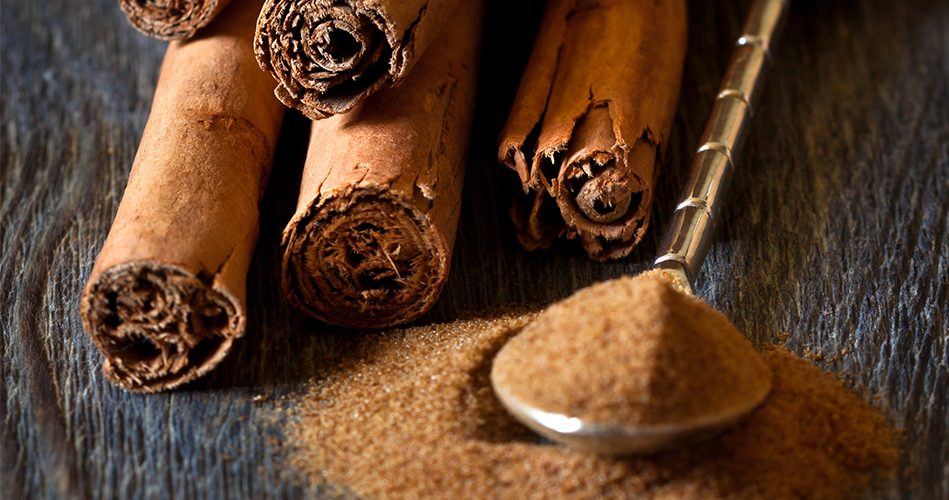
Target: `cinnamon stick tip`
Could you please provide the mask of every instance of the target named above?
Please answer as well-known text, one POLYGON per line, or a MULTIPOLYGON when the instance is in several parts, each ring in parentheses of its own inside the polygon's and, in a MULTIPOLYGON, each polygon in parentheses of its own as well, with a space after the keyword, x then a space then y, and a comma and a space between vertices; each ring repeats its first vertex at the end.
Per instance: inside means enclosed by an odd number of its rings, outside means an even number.
POLYGON ((212 276, 198 276, 180 267, 153 261, 136 261, 111 267, 91 278, 81 298, 81 317, 83 326, 105 358, 103 369, 107 379, 118 387, 134 392, 154 392, 174 388, 201 376, 217 365, 229 350, 235 338, 243 335, 246 321, 242 303, 225 289, 215 286, 212 276))
POLYGON ((320 321, 358 330, 369 330, 401 325, 415 320, 431 308, 447 280, 450 250, 447 242, 428 215, 407 201, 380 188, 371 186, 315 199, 303 216, 293 220, 284 233, 283 286, 289 302, 320 321))
POLYGON ((132 26, 140 32, 148 36, 166 41, 183 40, 193 37, 197 31, 210 23, 217 10, 219 0, 206 0, 186 3, 184 8, 171 8, 167 6, 167 2, 132 0, 119 0, 119 6, 132 26))
POLYGON ((286 106, 298 109, 311 119, 318 120, 347 112, 378 90, 399 84, 409 69, 414 38, 401 39, 393 32, 395 28, 382 7, 361 2, 299 2, 267 0, 258 16, 254 37, 254 53, 259 66, 277 80, 276 96, 286 106))

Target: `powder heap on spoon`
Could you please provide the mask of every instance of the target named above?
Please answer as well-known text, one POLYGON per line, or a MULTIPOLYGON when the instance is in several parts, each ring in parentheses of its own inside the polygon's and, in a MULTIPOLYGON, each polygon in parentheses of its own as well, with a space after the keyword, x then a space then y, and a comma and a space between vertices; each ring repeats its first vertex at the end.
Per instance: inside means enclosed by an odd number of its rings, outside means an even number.
POLYGON ((605 453, 649 452, 676 446, 713 435, 740 419, 764 400, 771 388, 771 372, 749 341, 723 315, 695 297, 676 289, 676 283, 662 270, 653 270, 634 278, 623 278, 590 286, 545 310, 497 355, 491 378, 502 402, 517 416, 533 414, 523 422, 550 438, 605 453), (548 425, 531 425, 545 419, 548 425), (629 308, 618 308, 616 304, 630 304, 629 308))

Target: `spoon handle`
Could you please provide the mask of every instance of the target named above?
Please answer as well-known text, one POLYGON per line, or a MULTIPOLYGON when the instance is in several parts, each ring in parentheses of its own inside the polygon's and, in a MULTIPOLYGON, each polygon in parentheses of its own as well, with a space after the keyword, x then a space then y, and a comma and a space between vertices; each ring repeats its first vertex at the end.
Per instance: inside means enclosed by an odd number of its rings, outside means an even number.
POLYGON ((734 169, 735 156, 741 145, 761 92, 764 72, 771 61, 771 46, 783 23, 791 0, 755 0, 733 52, 720 90, 715 100, 690 168, 689 178, 660 246, 654 267, 670 269, 684 274, 689 286, 693 283, 710 246, 713 225, 720 212, 721 200, 734 169))

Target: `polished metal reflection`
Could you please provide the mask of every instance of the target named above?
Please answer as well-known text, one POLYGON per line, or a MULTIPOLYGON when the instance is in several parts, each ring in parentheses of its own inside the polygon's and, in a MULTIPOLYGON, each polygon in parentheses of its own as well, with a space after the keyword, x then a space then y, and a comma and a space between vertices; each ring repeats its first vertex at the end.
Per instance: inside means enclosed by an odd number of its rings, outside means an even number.
POLYGON ((664 234, 654 266, 666 268, 680 266, 692 282, 706 257, 721 205, 721 196, 726 190, 734 169, 736 159, 742 147, 753 111, 760 97, 766 67, 770 61, 770 51, 778 31, 783 24, 790 0, 763 0, 754 2, 742 33, 739 38, 690 167, 690 175, 671 221, 664 234))
MULTIPOLYGON (((694 170, 691 174, 684 189, 682 199, 687 200, 702 200, 707 206, 718 206, 721 195, 726 192, 731 175, 731 163, 727 156, 719 150, 713 149, 706 149, 697 153, 692 164, 694 170)), ((678 209, 683 205, 680 201, 678 209)))
POLYGON ((670 261, 680 263, 689 277, 690 283, 694 281, 697 272, 703 263, 710 244, 712 222, 709 210, 704 207, 691 205, 682 207, 675 212, 663 240, 662 245, 669 250, 657 258, 654 265, 664 264, 670 261))
POLYGON ((789 8, 790 0, 773 0, 771 1, 757 1, 753 3, 743 29, 743 34, 739 38, 738 44, 752 43, 759 44, 769 53, 776 37, 782 30, 783 25, 786 20, 786 15, 789 8))
POLYGON ((718 95, 719 99, 728 96, 737 96, 745 102, 749 109, 749 113, 753 114, 754 103, 759 99, 763 72, 769 59, 765 48, 757 44, 739 44, 736 48, 722 87, 718 95))
POLYGON ((744 401, 718 413, 699 416, 692 420, 671 424, 629 425, 612 422, 591 422, 560 414, 547 412, 515 399, 504 389, 495 391, 503 406, 518 420, 542 436, 565 445, 606 455, 648 454, 678 448, 694 442, 713 437, 732 425, 758 406, 767 395, 769 390, 763 390, 757 394, 749 394, 744 401))

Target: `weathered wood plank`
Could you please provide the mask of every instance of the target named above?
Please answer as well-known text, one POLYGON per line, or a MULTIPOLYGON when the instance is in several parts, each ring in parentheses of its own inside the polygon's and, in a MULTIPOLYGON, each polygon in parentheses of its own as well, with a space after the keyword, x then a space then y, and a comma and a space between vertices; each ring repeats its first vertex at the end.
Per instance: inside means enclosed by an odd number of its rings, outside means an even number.
MULTIPOLYGON (((208 377, 180 391, 146 397, 114 389, 100 376, 101 359, 79 325, 77 299, 116 210, 148 111, 164 46, 132 30, 112 1, 4 0, 0 25, 0 319, 2 325, 0 402, 2 495, 7 498, 319 498, 319 492, 282 467, 281 413, 274 411, 314 373, 313 360, 347 334, 302 317, 279 297, 279 232, 290 217, 306 139, 306 122, 295 112, 288 117, 270 189, 262 207, 262 234, 249 279, 250 329, 228 359, 208 377)), ((793 350, 820 354, 819 364, 841 375, 905 430, 902 463, 914 469, 885 498, 938 499, 949 497, 949 194, 949 3, 870 0, 842 5, 796 1, 744 158, 733 182, 719 235, 698 283, 698 293, 759 342, 773 342, 784 332, 793 350)), ((496 164, 493 151, 530 44, 516 45, 517 32, 529 41, 539 1, 523 2, 526 18, 491 16, 482 77, 462 218, 451 277, 440 302, 424 321, 446 321, 465 311, 519 304, 543 305, 596 281, 643 269, 652 257, 719 82, 748 2, 691 2, 691 33, 684 87, 666 171, 660 179, 652 231, 628 260, 606 264, 591 263, 575 245, 559 245, 549 252, 529 253, 519 250, 506 213, 516 185, 514 175, 496 164)), ((494 1, 488 13, 497 13, 506 2, 494 1)))

